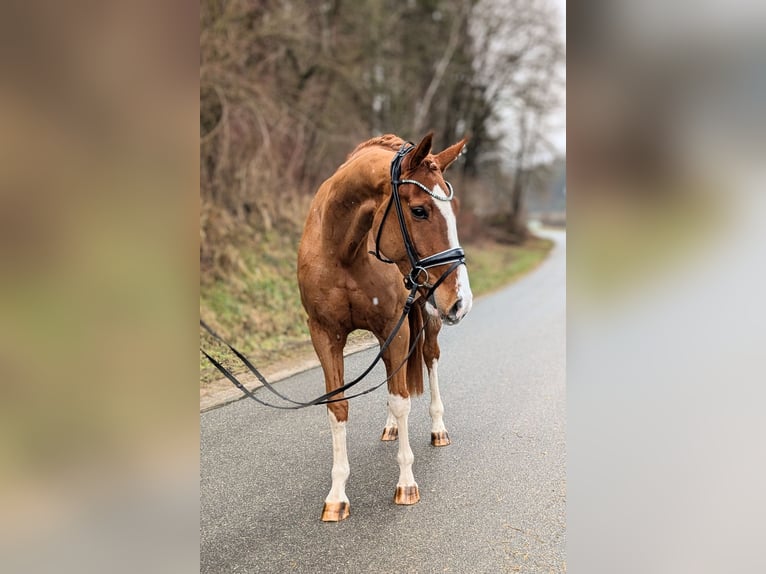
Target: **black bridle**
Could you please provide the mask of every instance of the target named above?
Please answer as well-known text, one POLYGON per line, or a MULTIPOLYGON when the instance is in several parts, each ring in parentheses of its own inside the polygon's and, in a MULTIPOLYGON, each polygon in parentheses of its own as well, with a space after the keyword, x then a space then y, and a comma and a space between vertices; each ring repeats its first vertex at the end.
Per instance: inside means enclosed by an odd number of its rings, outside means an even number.
POLYGON ((391 205, 395 206, 398 221, 405 248, 411 267, 410 273, 404 276, 404 285, 409 289, 416 287, 427 287, 429 291, 425 298, 429 299, 437 287, 454 271, 461 265, 465 265, 465 253, 461 247, 454 247, 421 259, 408 231, 403 211, 399 189, 400 184, 414 184, 438 201, 451 201, 455 195, 452 186, 446 181, 450 194, 445 197, 436 194, 418 181, 409 179, 401 179, 401 165, 404 158, 415 146, 411 143, 404 143, 392 160, 390 169, 391 177, 392 193, 376 235, 375 251, 370 253, 382 262, 389 263, 395 263, 380 255, 380 243, 383 227, 391 210, 391 205), (429 274, 427 269, 448 264, 452 265, 441 275, 434 285, 428 285, 429 274))
POLYGON ((395 263, 380 255, 379 246, 382 230, 391 208, 391 204, 395 206, 404 244, 411 267, 410 273, 403 278, 409 293, 397 324, 386 340, 381 346, 374 360, 361 374, 351 381, 308 402, 295 401, 276 390, 247 358, 210 328, 204 321, 200 320, 200 324, 209 334, 229 348, 269 391, 291 405, 277 405, 264 401, 258 397, 236 378, 236 376, 202 349, 203 356, 247 397, 264 406, 278 409, 293 410, 321 404, 328 404, 346 400, 367 394, 377 389, 388 381, 401 369, 411 356, 425 328, 425 322, 418 333, 413 339, 407 354, 399 366, 381 382, 370 388, 352 395, 335 398, 339 394, 354 386, 369 374, 382 357, 411 311, 418 291, 422 289, 428 290, 421 294, 428 300, 445 279, 461 265, 465 265, 465 257, 463 249, 459 247, 449 249, 427 257, 420 259, 407 229, 398 188, 400 184, 406 183, 415 184, 437 200, 451 201, 454 194, 451 184, 447 183, 451 194, 446 197, 438 196, 421 183, 414 180, 400 180, 401 164, 404 156, 415 147, 410 142, 402 145, 393 159, 391 165, 391 176, 392 194, 383 216, 376 238, 376 251, 370 253, 385 263, 395 263), (451 265, 432 286, 428 284, 428 269, 447 264, 451 265))

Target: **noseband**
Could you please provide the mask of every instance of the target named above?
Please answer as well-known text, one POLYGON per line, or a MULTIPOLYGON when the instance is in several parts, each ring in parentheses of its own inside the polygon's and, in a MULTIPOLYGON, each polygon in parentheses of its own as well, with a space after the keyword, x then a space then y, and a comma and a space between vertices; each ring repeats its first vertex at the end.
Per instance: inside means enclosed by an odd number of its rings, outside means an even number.
POLYGON ((398 220, 405 248, 411 267, 410 273, 403 278, 406 289, 414 290, 421 287, 429 289, 425 298, 430 298, 438 286, 453 272, 461 265, 465 265, 465 257, 464 250, 460 247, 451 248, 421 259, 418 254, 407 228, 405 220, 399 192, 399 185, 406 183, 414 184, 424 190, 427 194, 440 201, 451 201, 455 195, 452 186, 446 182, 449 189, 449 195, 445 197, 435 194, 420 182, 409 179, 400 179, 402 159, 415 147, 410 143, 404 143, 392 160, 390 169, 391 177, 392 193, 376 235, 375 251, 370 253, 384 263, 395 263, 380 255, 380 241, 383 227, 393 205, 395 206, 398 220), (446 264, 452 264, 432 286, 428 282, 429 278, 428 269, 446 264))

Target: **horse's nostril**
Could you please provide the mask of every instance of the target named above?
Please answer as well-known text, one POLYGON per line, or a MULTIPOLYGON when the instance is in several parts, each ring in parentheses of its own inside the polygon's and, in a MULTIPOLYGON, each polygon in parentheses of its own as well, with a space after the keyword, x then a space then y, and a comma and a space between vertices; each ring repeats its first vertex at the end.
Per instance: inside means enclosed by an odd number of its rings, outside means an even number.
POLYGON ((450 318, 455 319, 457 316, 462 307, 462 298, 459 298, 452 307, 449 312, 449 316, 450 318))

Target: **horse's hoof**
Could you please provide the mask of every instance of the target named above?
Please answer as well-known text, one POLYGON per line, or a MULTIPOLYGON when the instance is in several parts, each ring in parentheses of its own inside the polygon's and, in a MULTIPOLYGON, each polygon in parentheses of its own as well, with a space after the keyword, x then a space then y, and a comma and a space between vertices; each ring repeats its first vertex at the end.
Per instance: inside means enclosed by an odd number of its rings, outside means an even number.
POLYGON ((398 427, 385 427, 381 437, 381 441, 393 441, 397 440, 398 436, 398 427))
POLYGON ((400 505, 412 505, 416 503, 420 500, 419 490, 417 484, 413 485, 407 486, 397 486, 394 499, 395 504, 400 505))
POLYGON ((447 446, 451 444, 448 434, 446 430, 442 431, 434 432, 431 433, 431 442, 432 446, 437 447, 447 446))
POLYGON ((321 520, 325 522, 338 522, 346 519, 349 515, 349 502, 325 502, 323 508, 321 520))

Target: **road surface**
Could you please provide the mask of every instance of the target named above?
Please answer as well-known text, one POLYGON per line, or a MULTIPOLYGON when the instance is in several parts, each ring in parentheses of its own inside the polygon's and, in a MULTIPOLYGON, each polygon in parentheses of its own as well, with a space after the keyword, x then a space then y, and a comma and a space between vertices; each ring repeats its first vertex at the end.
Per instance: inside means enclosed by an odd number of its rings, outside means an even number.
MULTIPOLYGON (((352 516, 340 523, 323 523, 318 519, 330 484, 331 436, 324 406, 295 411, 276 411, 244 399, 201 415, 201 572, 402 573, 565 572, 565 498, 566 494, 565 409, 565 232, 547 232, 557 245, 541 267, 509 287, 478 300, 468 317, 457 327, 444 327, 441 338, 440 385, 451 446, 431 448, 427 392, 414 400, 410 417, 410 439, 415 458, 413 469, 422 500, 409 508, 392 504, 398 474, 397 443, 378 440, 386 418, 385 388, 351 402, 348 429, 348 445, 351 474, 347 487, 352 516)), ((280 389, 290 396, 308 400, 324 391, 320 369, 314 369, 279 383, 280 389)), ((347 380, 373 360, 373 349, 346 358, 347 380)), ((382 381, 382 371, 376 368, 370 381, 382 381)))

